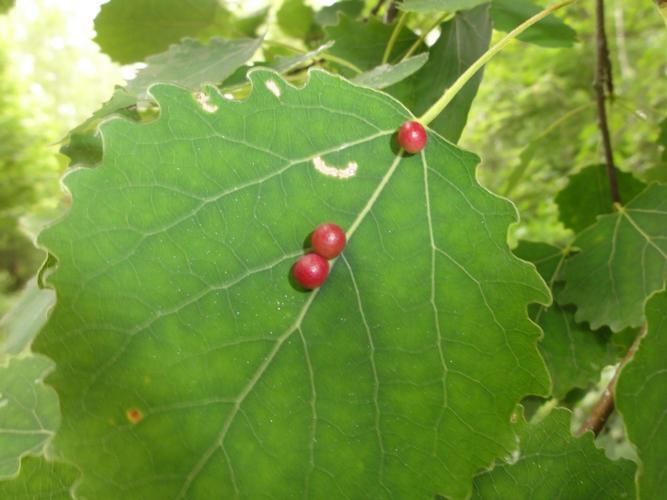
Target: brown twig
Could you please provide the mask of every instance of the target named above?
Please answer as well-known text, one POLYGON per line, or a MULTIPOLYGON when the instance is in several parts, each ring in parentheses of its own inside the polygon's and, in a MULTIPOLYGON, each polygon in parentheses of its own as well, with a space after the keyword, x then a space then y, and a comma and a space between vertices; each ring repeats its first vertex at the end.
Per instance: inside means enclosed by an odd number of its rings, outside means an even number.
POLYGON ((621 203, 616 174, 606 109, 606 98, 613 95, 613 83, 611 73, 611 62, 609 56, 605 27, 604 0, 596 0, 596 42, 597 50, 595 78, 593 85, 595 91, 597 104, 598 125, 602 139, 606 170, 610 188, 612 203, 621 203))
POLYGON ((380 10, 386 1, 387 0, 378 0, 374 7, 371 9, 369 17, 377 15, 380 10))
POLYGON ((384 22, 387 24, 391 24, 397 16, 399 11, 398 6, 399 0, 392 0, 387 9, 385 13, 384 22))
POLYGON ((617 368, 611 380, 605 389, 601 397, 593 408, 589 417, 582 425, 576 435, 580 435, 588 431, 592 431, 596 436, 601 432, 614 409, 614 393, 618 377, 624 367, 634 356, 645 333, 645 328, 644 326, 635 339, 617 368))

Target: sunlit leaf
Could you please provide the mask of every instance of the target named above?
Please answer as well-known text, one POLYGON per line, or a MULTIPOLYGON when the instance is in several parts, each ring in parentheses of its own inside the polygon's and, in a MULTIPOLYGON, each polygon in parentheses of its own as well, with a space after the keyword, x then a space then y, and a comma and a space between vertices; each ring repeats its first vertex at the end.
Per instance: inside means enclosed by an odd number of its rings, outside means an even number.
POLYGON ((219 15, 228 13, 217 0, 162 0, 158 2, 151 0, 112 0, 103 5, 95 21, 96 41, 105 53, 118 63, 130 63, 143 60, 146 56, 164 51, 172 44, 184 37, 194 37, 214 25, 219 15))
POLYGON ((58 368, 49 379, 60 395, 64 421, 53 443, 54 452, 83 469, 78 495, 87 498, 122 498, 131 484, 133 496, 157 498, 207 498, 225 492, 255 499, 269 492, 276 497, 431 498, 437 493, 459 498, 469 494, 473 474, 513 448, 514 439, 509 419, 518 400, 526 394, 547 394, 548 378, 536 346, 539 331, 526 315, 528 302, 549 302, 548 291, 533 267, 515 258, 505 243, 508 225, 517 219, 514 206, 483 189, 475 179, 476 156, 458 149, 431 131, 427 149, 420 155, 402 156, 391 146, 397 128, 411 115, 389 96, 316 70, 304 88, 294 89, 272 71, 251 72, 254 89, 247 101, 226 100, 212 88, 205 102, 180 88, 161 84, 150 88, 161 110, 160 118, 145 124, 113 119, 100 126, 105 146, 103 163, 95 169, 78 169, 64 179, 74 198, 69 216, 43 233, 40 240, 58 259, 58 268, 47 280, 58 292, 58 303, 33 347, 55 359, 58 368), (333 220, 348 232, 348 244, 323 287, 310 293, 295 288, 289 278, 291 266, 303 252, 304 239, 319 222, 333 220))
MULTIPOLYGON (((488 6, 484 5, 471 10, 458 13, 449 21, 443 24, 441 36, 429 52, 429 60, 417 73, 386 90, 419 115, 426 111, 459 76, 488 48, 491 35, 491 26, 488 6)), ((469 110, 482 78, 481 70, 468 82, 447 107, 429 126, 452 142, 457 142, 466 123, 469 110)))
POLYGON ((173 83, 192 90, 197 90, 204 84, 216 84, 222 82, 250 59, 251 59, 261 44, 261 39, 250 39, 228 40, 214 39, 205 44, 192 39, 185 39, 178 44, 172 45, 167 52, 146 58, 147 67, 140 71, 134 79, 128 82, 127 87, 128 92, 139 97, 145 97, 147 88, 153 83, 158 82, 173 83))
MULTIPOLYGON (((559 208, 559 217, 563 224, 576 232, 581 231, 594 223, 598 215, 611 213, 613 209, 609 184, 604 165, 593 165, 583 169, 575 175, 571 176, 567 185, 556 197, 556 202, 559 208)), ((631 174, 617 170, 617 181, 621 200, 626 202, 631 200, 647 186, 631 174)))
POLYGON ((607 324, 613 331, 619 331, 627 327, 640 327, 644 321, 644 306, 647 299, 653 292, 663 288, 667 274, 667 185, 652 184, 636 197, 614 214, 600 216, 595 224, 579 234, 573 244, 582 251, 566 262, 561 276, 567 284, 558 298, 560 303, 577 305, 576 321, 589 321, 593 330, 607 324))
POLYGON ((315 23, 315 14, 313 9, 302 0, 284 0, 280 8, 277 13, 277 21, 278 25, 284 33, 292 37, 300 39, 307 39, 318 29, 315 23))
POLYGON ((361 0, 345 0, 334 3, 333 5, 324 7, 315 14, 315 21, 322 26, 338 25, 339 18, 338 20, 339 14, 345 14, 348 18, 353 19, 360 15, 364 7, 364 2, 361 0))
MULTIPOLYGON (((568 25, 556 16, 551 14, 528 29, 518 36, 519 40, 532 43, 546 47, 571 47, 577 40, 576 32, 568 25)), ((494 28, 500 31, 509 32, 523 22, 541 11, 543 8, 526 0, 493 0, 491 10, 494 28)))
POLYGON ((352 79, 354 83, 374 88, 381 89, 397 83, 419 70, 426 62, 428 58, 428 53, 423 53, 400 62, 394 65, 390 64, 386 64, 379 66, 352 79))
POLYGON ((664 417, 667 406, 667 292, 663 291, 650 299, 646 306, 647 330, 633 359, 623 368, 616 387, 616 405, 624 420, 629 438, 636 448, 641 462, 637 472, 638 497, 642 499, 660 498, 664 494, 665 480, 667 472, 667 421, 664 417))
POLYGON ((507 458, 507 463, 497 465, 491 472, 482 474, 475 479, 473 499, 516 499, 551 500, 556 498, 569 499, 609 499, 632 498, 634 494, 633 475, 636 466, 629 460, 612 461, 606 457, 604 451, 595 447, 592 433, 587 433, 577 439, 570 434, 570 411, 563 409, 554 409, 544 420, 534 423, 526 423, 522 416, 517 426, 517 450, 507 458))
POLYGON ((16 0, 0 0, 0 14, 3 14, 7 12, 12 8, 14 7, 15 1, 16 0))
POLYGON ((9 357, 4 365, 0 363, 0 479, 15 475, 19 469, 20 460, 24 455, 41 453, 46 442, 53 435, 59 424, 60 416, 57 396, 54 390, 42 383, 42 379, 53 367, 53 363, 42 356, 29 355, 24 357, 9 357))

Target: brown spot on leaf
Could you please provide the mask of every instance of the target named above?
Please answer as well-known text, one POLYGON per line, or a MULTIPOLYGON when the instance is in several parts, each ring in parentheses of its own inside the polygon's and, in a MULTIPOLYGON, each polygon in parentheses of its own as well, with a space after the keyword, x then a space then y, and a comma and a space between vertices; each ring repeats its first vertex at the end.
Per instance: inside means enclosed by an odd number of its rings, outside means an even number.
POLYGON ((138 423, 143 419, 143 415, 141 411, 139 409, 135 408, 131 408, 126 411, 126 415, 129 422, 133 424, 137 424, 138 423))

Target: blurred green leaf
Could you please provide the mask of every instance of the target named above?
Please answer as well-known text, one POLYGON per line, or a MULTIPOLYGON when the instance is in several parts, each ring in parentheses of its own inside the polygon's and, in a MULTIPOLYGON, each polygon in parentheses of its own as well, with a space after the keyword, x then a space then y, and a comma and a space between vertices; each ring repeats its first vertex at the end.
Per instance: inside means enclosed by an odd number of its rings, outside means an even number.
POLYGON ((151 56, 146 59, 147 67, 141 70, 134 79, 128 82, 127 87, 128 92, 141 98, 147 97, 146 91, 151 84, 158 82, 175 84, 194 91, 198 90, 205 84, 217 84, 222 82, 246 62, 251 59, 261 44, 262 39, 247 39, 229 40, 213 39, 207 43, 203 44, 193 39, 184 39, 178 44, 173 45, 164 53, 151 56))
POLYGON ((633 358, 623 369, 619 377, 616 388, 616 407, 623 417, 629 438, 636 448, 641 461, 637 473, 637 497, 643 499, 661 498, 664 493, 667 449, 667 421, 664 414, 667 408, 667 292, 663 291, 651 297, 646 306, 647 329, 633 358))
POLYGON ((313 9, 302 0, 284 0, 280 8, 277 13, 277 21, 278 25, 284 33, 292 37, 302 40, 309 40, 314 34, 318 28, 315 22, 315 14, 313 9))
MULTIPOLYGON (((369 18, 367 22, 360 20, 354 20, 345 15, 341 15, 339 24, 332 26, 326 26, 324 30, 329 41, 335 41, 335 45, 328 51, 332 54, 350 62, 367 72, 382 64, 384 52, 395 26, 386 24, 373 17, 369 18)), ((407 28, 403 28, 397 38, 390 61, 406 52, 417 39, 414 33, 407 28)))
MULTIPOLYGON (((394 86, 388 88, 387 92, 396 97, 416 115, 424 113, 462 73, 488 49, 491 35, 491 27, 488 4, 470 10, 457 13, 452 19, 441 25, 442 31, 440 37, 429 52, 429 60, 418 72, 394 86)), ((469 110, 482 78, 482 70, 473 77, 451 102, 448 106, 429 126, 452 142, 457 142, 466 123, 469 110)))
POLYGON ((211 87, 206 101, 218 110, 209 113, 186 90, 166 84, 151 87, 161 114, 148 124, 113 119, 100 126, 105 146, 103 163, 95 169, 78 169, 64 179, 74 199, 68 215, 40 235, 40 242, 58 258, 58 268, 47 279, 57 291, 59 301, 33 347, 58 363, 49 381, 60 395, 64 421, 53 442, 53 452, 83 469, 79 495, 88 498, 121 498, 131 483, 133 496, 159 498, 216 496, 222 491, 256 499, 269 491, 282 498, 302 496, 368 498, 390 496, 431 500, 436 493, 460 498, 470 493, 472 475, 514 445, 509 419, 518 400, 526 394, 544 394, 548 388, 547 373, 535 345, 540 332, 526 315, 527 303, 549 301, 547 289, 533 267, 514 257, 505 241, 508 225, 517 219, 514 207, 476 184, 474 170, 478 159, 429 131, 429 147, 420 155, 401 156, 391 145, 398 127, 412 115, 393 98, 321 71, 312 71, 304 88, 293 88, 272 71, 250 71, 253 91, 245 101, 227 100, 211 87), (290 283, 290 268, 303 251, 304 237, 322 220, 334 220, 348 231, 348 243, 322 288, 307 293, 290 283))
POLYGON ((595 447, 593 433, 587 433, 577 439, 570 434, 570 412, 565 409, 556 408, 542 421, 527 423, 522 416, 517 424, 517 449, 506 459, 506 463, 496 465, 494 469, 475 477, 472 499, 513 499, 552 500, 556 498, 571 499, 609 499, 632 498, 634 493, 633 476, 636 467, 632 461, 622 459, 615 461, 609 460, 601 449, 595 447))
POLYGON ((165 51, 171 44, 179 42, 183 37, 194 37, 212 27, 222 24, 221 18, 227 23, 230 15, 217 0, 162 0, 158 2, 151 0, 113 0, 103 4, 95 21, 96 41, 104 52, 119 63, 126 64, 144 60, 146 56, 165 51))
POLYGON ((639 327, 645 322, 644 305, 649 296, 654 292, 663 288, 667 274, 667 185, 651 184, 641 193, 614 214, 599 216, 596 223, 578 234, 573 245, 582 251, 566 261, 561 276, 565 281, 565 287, 557 299, 563 304, 574 304, 578 307, 575 317, 578 322, 589 321, 593 330, 606 325, 616 332, 628 327, 639 327))
POLYGON ((452 12, 469 9, 488 2, 491 0, 405 0, 398 5, 401 10, 411 12, 442 12, 440 11, 452 12))
POLYGON ((16 0, 0 0, 0 14, 4 14, 14 7, 15 1, 16 0))
POLYGON ((32 341, 46 321, 48 312, 55 303, 55 295, 53 290, 40 289, 35 278, 29 280, 10 310, 0 319, 0 361, 5 354, 20 354, 32 341))
POLYGON ((60 414, 57 394, 52 388, 43 384, 42 378, 53 369, 53 362, 43 356, 29 355, 24 357, 9 357, 4 360, 5 364, 0 363, 0 478, 6 478, 17 474, 21 458, 26 454, 41 454, 45 444, 54 434, 60 423, 60 414))
POLYGON ((315 21, 322 26, 329 26, 338 24, 339 20, 339 14, 343 14, 351 19, 357 18, 363 10, 364 6, 364 0, 344 0, 335 3, 332 5, 324 7, 315 14, 315 21))
MULTIPOLYGON (((542 354, 550 371, 553 384, 553 396, 560 400, 564 399, 568 392, 575 388, 588 388, 599 380, 600 373, 603 367, 618 361, 619 355, 615 345, 611 343, 612 332, 606 328, 593 332, 586 323, 576 323, 574 318, 575 308, 571 306, 561 306, 554 303, 550 307, 538 306, 531 307, 531 317, 543 330, 544 336, 539 345, 542 354)), ((522 241, 514 251, 515 255, 536 265, 538 271, 552 289, 555 296, 563 287, 556 282, 566 255, 565 250, 547 244, 522 241)))
POLYGON ((420 69, 425 64, 428 59, 428 53, 423 53, 418 55, 404 60, 396 64, 384 64, 364 73, 354 77, 351 81, 357 84, 373 88, 382 89, 397 83, 411 75, 420 69))
MULTIPOLYGON (((536 44, 545 47, 571 47, 577 40, 577 34, 572 28, 556 16, 552 14, 529 28, 517 38, 522 41, 536 44)), ((543 10, 543 8, 525 0, 493 0, 491 10, 494 29, 501 31, 508 32, 531 17, 543 10)))
MULTIPOLYGON (((594 223, 599 215, 611 213, 613 208, 605 165, 600 164, 586 167, 570 177, 567 186, 559 192, 555 199, 559 209, 559 217, 565 226, 571 228, 574 232, 579 232, 594 223)), ((621 200, 625 202, 630 201, 647 186, 632 175, 632 174, 617 170, 617 181, 621 200)))

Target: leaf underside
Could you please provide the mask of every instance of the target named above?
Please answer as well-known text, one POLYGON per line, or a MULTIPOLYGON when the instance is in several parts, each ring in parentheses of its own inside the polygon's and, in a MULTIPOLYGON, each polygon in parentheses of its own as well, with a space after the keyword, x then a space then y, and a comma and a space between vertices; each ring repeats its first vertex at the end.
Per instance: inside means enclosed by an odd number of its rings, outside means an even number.
POLYGON ((517 401, 526 394, 546 394, 549 380, 535 344, 540 332, 527 318, 527 303, 549 301, 549 292, 533 267, 515 258, 506 245, 507 226, 517 219, 514 206, 483 189, 474 178, 478 159, 430 132, 428 148, 420 155, 400 156, 393 145, 394 133, 410 114, 393 98, 316 70, 302 89, 292 88, 271 71, 251 71, 253 90, 247 101, 231 101, 209 88, 206 102, 177 87, 159 84, 148 89, 162 110, 159 118, 144 125, 116 118, 101 125, 105 156, 99 168, 77 170, 64 180, 74 199, 68 216, 42 234, 39 241, 58 259, 58 268, 48 279, 58 295, 57 305, 34 347, 58 363, 49 381, 60 395, 64 421, 53 443, 54 453, 83 470, 77 494, 90 498, 211 498, 221 494, 255 498, 268 494, 277 497, 431 498, 437 493, 460 499, 469 494, 473 474, 513 448, 510 417, 517 401), (307 293, 294 288, 288 276, 309 232, 322 221, 335 221, 347 231, 349 242, 322 289, 307 293))

